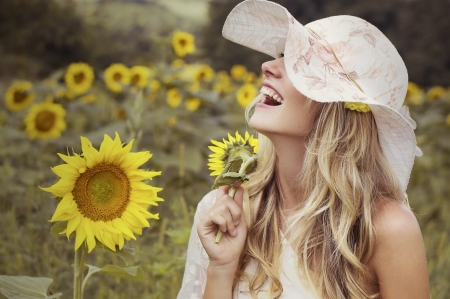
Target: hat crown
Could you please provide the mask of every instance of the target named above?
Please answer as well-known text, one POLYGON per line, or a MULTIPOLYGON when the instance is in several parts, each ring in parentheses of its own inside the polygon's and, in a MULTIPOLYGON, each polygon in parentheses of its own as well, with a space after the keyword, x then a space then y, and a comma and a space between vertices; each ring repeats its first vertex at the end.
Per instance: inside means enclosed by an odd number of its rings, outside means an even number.
MULTIPOLYGON (((379 102, 399 111, 406 95, 408 80, 406 67, 395 47, 385 35, 377 28, 367 21, 354 16, 340 15, 318 20, 305 25, 316 38, 325 40, 315 48, 316 59, 329 59, 335 55, 346 74, 360 86, 365 95, 379 102), (334 53, 329 53, 330 46, 334 53)), ((331 60, 329 67, 333 68, 331 60)))

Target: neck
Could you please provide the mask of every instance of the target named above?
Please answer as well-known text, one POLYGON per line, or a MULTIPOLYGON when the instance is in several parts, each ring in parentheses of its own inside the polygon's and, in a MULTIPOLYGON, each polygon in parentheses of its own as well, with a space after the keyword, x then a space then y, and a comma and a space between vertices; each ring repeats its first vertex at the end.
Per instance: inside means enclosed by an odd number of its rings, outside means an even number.
POLYGON ((304 198, 304 191, 299 180, 303 165, 306 150, 304 138, 284 136, 278 136, 275 138, 271 138, 271 140, 274 145, 278 160, 276 168, 277 175, 279 182, 280 193, 281 195, 282 210, 288 212, 285 214, 289 214, 288 210, 297 208, 304 198))

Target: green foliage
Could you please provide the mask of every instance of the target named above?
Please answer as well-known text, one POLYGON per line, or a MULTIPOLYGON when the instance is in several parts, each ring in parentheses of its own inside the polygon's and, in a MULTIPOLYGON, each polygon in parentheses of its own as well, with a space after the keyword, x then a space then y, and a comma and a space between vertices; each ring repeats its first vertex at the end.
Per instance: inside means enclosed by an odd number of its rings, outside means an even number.
POLYGON ((0 275, 0 293, 10 299, 55 299, 61 297, 62 293, 59 293, 51 295, 47 295, 48 291, 47 290, 49 286, 53 281, 53 279, 42 277, 14 276, 10 276, 0 275))

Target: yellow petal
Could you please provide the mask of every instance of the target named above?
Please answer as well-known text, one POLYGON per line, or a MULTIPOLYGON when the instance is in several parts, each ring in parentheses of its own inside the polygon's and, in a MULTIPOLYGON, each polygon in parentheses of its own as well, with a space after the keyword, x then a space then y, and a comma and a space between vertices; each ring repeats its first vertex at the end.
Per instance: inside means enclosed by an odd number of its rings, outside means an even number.
POLYGON ((68 239, 72 233, 74 232, 80 223, 82 217, 84 217, 80 215, 82 214, 76 214, 73 218, 68 221, 67 229, 66 230, 66 235, 68 239))
POLYGON ((63 165, 59 165, 52 168, 51 169, 57 176, 67 178, 67 179, 76 181, 76 180, 79 176, 80 173, 78 169, 68 164, 61 164, 63 165))
POLYGON ((86 234, 84 228, 86 219, 83 217, 81 220, 80 225, 77 227, 76 232, 75 250, 77 250, 85 240, 86 238, 86 234))
POLYGON ((50 221, 52 222, 59 221, 65 221, 73 218, 77 213, 77 206, 75 202, 73 200, 73 195, 70 193, 63 197, 63 198, 59 203, 55 211, 55 212, 50 221))
POLYGON ((86 219, 84 223, 85 225, 84 229, 86 233, 87 244, 88 246, 88 253, 89 253, 95 248, 96 244, 95 237, 94 239, 93 225, 95 225, 92 220, 88 219, 86 219))
POLYGON ((54 194, 55 196, 62 197, 71 192, 74 187, 74 181, 63 178, 61 178, 57 183, 47 188, 39 187, 43 190, 54 194))
POLYGON ((115 228, 119 230, 121 232, 126 236, 133 239, 136 239, 132 232, 125 222, 120 218, 115 218, 117 219, 112 220, 112 222, 115 228))

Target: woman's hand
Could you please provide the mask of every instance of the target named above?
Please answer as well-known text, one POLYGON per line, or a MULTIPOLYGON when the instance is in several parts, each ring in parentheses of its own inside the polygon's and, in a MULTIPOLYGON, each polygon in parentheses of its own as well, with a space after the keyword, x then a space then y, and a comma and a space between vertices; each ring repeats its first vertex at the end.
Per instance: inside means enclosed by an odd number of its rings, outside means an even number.
POLYGON ((215 205, 206 213, 196 226, 199 237, 210 259, 210 266, 221 268, 237 268, 239 258, 245 243, 247 232, 247 225, 242 210, 243 192, 243 188, 239 187, 234 199, 228 194, 232 186, 223 186, 218 189, 215 205), (222 237, 219 243, 215 243, 216 236, 219 230, 223 233, 222 237))

